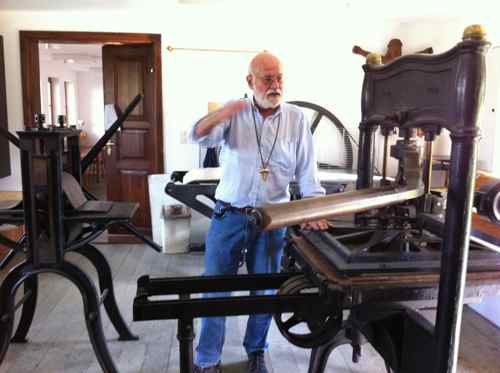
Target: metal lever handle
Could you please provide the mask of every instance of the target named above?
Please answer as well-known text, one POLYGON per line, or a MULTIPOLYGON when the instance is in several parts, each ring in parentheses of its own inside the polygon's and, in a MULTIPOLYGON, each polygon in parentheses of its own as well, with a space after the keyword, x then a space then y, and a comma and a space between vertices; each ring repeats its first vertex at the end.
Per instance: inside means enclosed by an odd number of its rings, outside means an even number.
POLYGON ((112 150, 114 146, 116 146, 115 142, 111 141, 109 141, 105 144, 106 150, 106 152, 108 156, 111 156, 112 150))

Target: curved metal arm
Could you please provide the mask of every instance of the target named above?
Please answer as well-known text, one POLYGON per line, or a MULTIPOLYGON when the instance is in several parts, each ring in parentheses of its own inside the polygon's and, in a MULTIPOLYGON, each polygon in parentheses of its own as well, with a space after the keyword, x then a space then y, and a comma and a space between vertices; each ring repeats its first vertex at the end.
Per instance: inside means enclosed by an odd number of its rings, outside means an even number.
POLYGON ((130 103, 126 108, 123 113, 120 114, 118 118, 104 134, 91 149, 87 154, 81 161, 81 170, 82 174, 83 174, 100 152, 111 137, 112 137, 127 118, 129 114, 133 111, 142 98, 142 94, 138 94, 130 103))
POLYGON ((4 137, 14 145, 18 148, 20 148, 20 144, 19 139, 4 128, 0 126, 0 136, 2 136, 4 137))

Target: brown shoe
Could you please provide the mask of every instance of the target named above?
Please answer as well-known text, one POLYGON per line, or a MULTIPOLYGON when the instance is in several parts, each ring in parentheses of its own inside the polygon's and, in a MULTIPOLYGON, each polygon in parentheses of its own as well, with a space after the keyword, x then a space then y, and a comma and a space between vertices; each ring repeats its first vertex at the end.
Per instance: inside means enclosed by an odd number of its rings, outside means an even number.
POLYGON ((193 369, 193 373, 222 373, 222 369, 221 368, 220 363, 217 364, 213 366, 202 368, 195 364, 194 363, 193 369))

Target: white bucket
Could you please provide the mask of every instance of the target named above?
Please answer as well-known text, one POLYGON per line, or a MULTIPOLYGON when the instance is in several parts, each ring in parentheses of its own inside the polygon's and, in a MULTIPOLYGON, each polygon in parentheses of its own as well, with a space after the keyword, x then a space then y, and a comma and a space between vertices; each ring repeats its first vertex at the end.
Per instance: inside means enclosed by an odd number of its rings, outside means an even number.
POLYGON ((161 234, 162 236, 162 252, 167 254, 184 253, 188 252, 189 248, 190 234, 190 228, 191 218, 190 209, 183 205, 175 204, 177 205, 168 205, 163 207, 163 218, 164 222, 161 234))
POLYGON ((165 188, 168 182, 170 182, 170 174, 153 174, 148 176, 148 181, 151 217, 153 241, 159 245, 163 245, 163 227, 164 223, 163 216, 163 207, 166 205, 178 204, 180 202, 165 193, 165 188))

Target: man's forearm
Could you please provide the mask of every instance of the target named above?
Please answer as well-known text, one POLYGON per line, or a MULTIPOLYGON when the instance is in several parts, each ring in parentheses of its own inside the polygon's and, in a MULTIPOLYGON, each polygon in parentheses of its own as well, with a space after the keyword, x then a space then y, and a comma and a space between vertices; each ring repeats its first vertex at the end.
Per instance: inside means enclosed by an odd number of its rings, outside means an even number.
POLYGON ((203 117, 197 124, 195 129, 195 133, 197 137, 202 137, 208 135, 212 130, 215 127, 223 122, 225 118, 221 113, 221 110, 218 110, 203 117))
POLYGON ((211 132, 213 128, 230 118, 236 113, 240 112, 242 110, 247 106, 247 102, 244 100, 236 100, 229 103, 225 105, 220 109, 214 112, 207 115, 198 121, 194 130, 194 134, 199 138, 207 135, 211 132))

